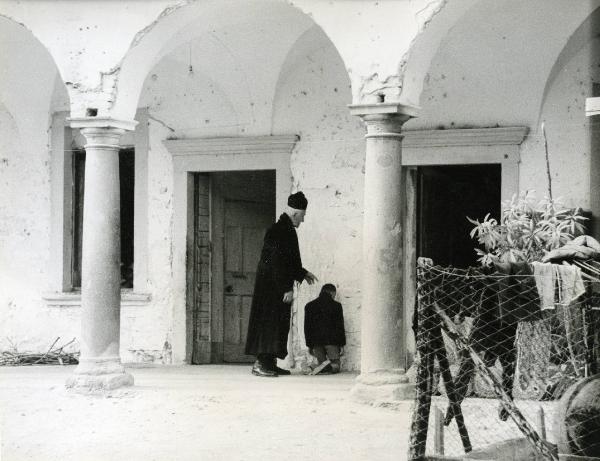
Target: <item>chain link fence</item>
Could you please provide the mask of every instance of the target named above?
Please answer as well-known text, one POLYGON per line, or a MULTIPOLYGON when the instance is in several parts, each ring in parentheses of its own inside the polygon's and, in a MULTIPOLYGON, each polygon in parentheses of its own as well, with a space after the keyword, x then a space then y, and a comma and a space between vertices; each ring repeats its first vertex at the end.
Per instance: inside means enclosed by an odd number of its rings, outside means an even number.
POLYGON ((492 269, 480 268, 463 269, 435 266, 432 261, 420 258, 417 271, 417 306, 413 323, 417 346, 417 389, 410 437, 409 460, 438 459, 442 456, 461 459, 522 459, 559 460, 558 447, 569 445, 569 453, 600 451, 599 423, 591 413, 577 412, 575 395, 562 397, 574 383, 582 383, 580 391, 585 387, 586 378, 596 373, 598 359, 599 303, 594 293, 596 289, 595 277, 572 265, 505 264, 492 269), (561 419, 560 412, 570 414, 571 427, 559 427, 561 419))

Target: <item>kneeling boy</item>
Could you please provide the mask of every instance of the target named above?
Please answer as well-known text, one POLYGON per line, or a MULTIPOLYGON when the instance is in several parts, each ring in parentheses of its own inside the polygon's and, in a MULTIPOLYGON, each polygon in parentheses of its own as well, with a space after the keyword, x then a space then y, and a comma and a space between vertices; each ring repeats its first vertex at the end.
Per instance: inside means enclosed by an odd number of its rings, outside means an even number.
POLYGON ((305 315, 304 328, 306 344, 310 353, 316 357, 320 365, 328 359, 332 363, 324 368, 322 372, 338 373, 340 369, 340 356, 346 341, 342 305, 335 301, 336 289, 333 284, 327 283, 322 288, 318 298, 308 303, 305 307, 305 315))

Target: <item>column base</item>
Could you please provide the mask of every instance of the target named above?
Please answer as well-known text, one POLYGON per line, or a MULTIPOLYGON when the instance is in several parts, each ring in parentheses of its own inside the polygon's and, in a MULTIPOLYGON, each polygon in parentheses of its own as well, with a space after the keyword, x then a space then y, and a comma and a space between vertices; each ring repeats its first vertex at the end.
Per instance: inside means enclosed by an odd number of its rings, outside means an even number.
POLYGON ((403 369, 392 369, 390 370, 378 370, 362 374, 357 377, 355 385, 351 391, 351 396, 355 401, 372 405, 383 405, 397 403, 404 401, 410 401, 414 399, 415 391, 415 384, 410 382, 408 377, 403 369))
POLYGON ((71 377, 68 378, 65 384, 66 388, 81 392, 89 392, 111 390, 126 386, 132 386, 134 383, 134 376, 124 370, 119 358, 108 358, 106 359, 82 359, 71 377))

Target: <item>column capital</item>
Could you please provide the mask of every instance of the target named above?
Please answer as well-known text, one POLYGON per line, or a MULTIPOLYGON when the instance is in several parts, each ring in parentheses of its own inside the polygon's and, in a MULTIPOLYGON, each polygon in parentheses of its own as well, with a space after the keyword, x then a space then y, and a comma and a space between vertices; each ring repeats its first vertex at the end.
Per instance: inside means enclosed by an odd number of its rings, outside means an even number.
POLYGON ((105 150, 114 151, 119 149, 119 141, 122 134, 126 131, 133 131, 138 122, 134 120, 121 120, 110 118, 84 117, 82 118, 68 118, 71 128, 79 128, 86 139, 87 143, 84 147, 88 149, 92 148, 100 150, 105 150))
POLYGON ((126 131, 133 131, 138 123, 136 120, 122 120, 109 117, 71 117, 66 119, 72 128, 78 128, 82 129, 87 128, 99 128, 107 129, 114 128, 126 131))
POLYGON ((401 138, 401 129, 404 123, 410 119, 416 117, 419 109, 416 107, 393 102, 387 103, 382 101, 381 103, 361 104, 352 104, 348 106, 352 115, 360 116, 367 126, 367 138, 376 137, 396 137, 401 138))

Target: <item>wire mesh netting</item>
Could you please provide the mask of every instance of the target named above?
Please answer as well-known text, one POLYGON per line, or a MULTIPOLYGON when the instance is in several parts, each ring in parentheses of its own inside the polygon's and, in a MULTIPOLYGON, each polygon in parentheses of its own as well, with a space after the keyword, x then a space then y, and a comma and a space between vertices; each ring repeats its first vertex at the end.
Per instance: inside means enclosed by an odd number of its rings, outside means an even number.
POLYGON ((523 459, 558 460, 558 450, 567 446, 568 453, 594 456, 600 452, 600 436, 598 414, 581 403, 592 375, 596 373, 598 358, 599 308, 597 274, 590 274, 577 265, 535 264, 499 264, 494 269, 478 268, 463 269, 435 266, 432 261, 420 258, 417 273, 417 306, 413 323, 417 346, 417 390, 411 430, 409 458, 413 460, 435 455, 482 459, 523 459))

